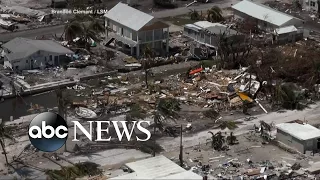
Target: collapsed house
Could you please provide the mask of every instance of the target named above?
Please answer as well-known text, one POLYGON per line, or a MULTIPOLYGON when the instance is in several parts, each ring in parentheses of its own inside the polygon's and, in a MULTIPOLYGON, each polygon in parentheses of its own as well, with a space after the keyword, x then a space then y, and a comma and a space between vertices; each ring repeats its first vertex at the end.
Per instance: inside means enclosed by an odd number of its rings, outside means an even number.
POLYGON ((5 55, 4 56, 4 66, 11 69, 15 71, 28 70, 39 68, 44 68, 48 66, 59 66, 61 62, 70 58, 66 55, 72 55, 75 53, 70 50, 51 40, 33 40, 25 38, 16 38, 2 45, 3 50, 5 55))
POLYGON ((206 21, 199 21, 193 24, 186 24, 184 27, 183 35, 188 37, 192 39, 197 43, 192 46, 191 47, 191 53, 193 54, 194 58, 200 58, 198 59, 208 58, 209 55, 217 56, 218 55, 217 50, 218 49, 221 38, 223 36, 229 39, 236 38, 244 38, 244 35, 241 35, 241 34, 225 25, 218 23, 213 23, 206 21), (211 53, 210 49, 211 48, 215 52, 211 53))
POLYGON ((203 179, 200 175, 196 174, 191 171, 186 171, 186 170, 162 155, 161 155, 159 156, 158 156, 142 160, 125 164, 125 166, 129 168, 129 172, 132 172, 127 174, 118 176, 110 179, 115 179, 113 180, 120 179, 186 179, 201 180, 203 179))
POLYGON ((299 36, 303 35, 304 31, 303 27, 304 21, 300 19, 273 9, 271 7, 261 4, 247 0, 244 0, 236 4, 231 7, 233 10, 234 18, 252 22, 260 29, 264 31, 274 33, 276 36, 281 35, 282 40, 284 36, 290 36, 289 39, 291 40, 297 38, 294 36, 299 36), (292 28, 293 25, 296 28, 292 28))
POLYGON ((11 30, 11 31, 14 30, 16 27, 16 23, 6 20, 2 19, 0 19, 0 27, 4 28, 2 29, 11 30))
POLYGON ((1 6, 0 4, 0 12, 4 13, 17 15, 29 18, 34 18, 39 20, 40 21, 47 21, 51 19, 51 14, 43 11, 32 9, 20 6, 11 6, 9 7, 5 6, 1 6))
POLYGON ((106 37, 107 45, 114 41, 121 43, 123 50, 129 49, 131 55, 134 55, 139 58, 146 46, 148 46, 154 50, 158 54, 169 53, 169 25, 157 19, 150 15, 140 11, 127 5, 120 2, 118 4, 105 14, 106 20, 105 24, 106 26, 106 37), (164 44, 166 44, 166 47, 164 51, 164 44))
POLYGON ((277 140, 297 150, 302 153, 306 153, 306 151, 318 152, 320 148, 320 130, 312 125, 306 124, 302 122, 294 122, 290 123, 284 123, 278 124, 276 125, 277 129, 277 134, 276 136, 277 140))

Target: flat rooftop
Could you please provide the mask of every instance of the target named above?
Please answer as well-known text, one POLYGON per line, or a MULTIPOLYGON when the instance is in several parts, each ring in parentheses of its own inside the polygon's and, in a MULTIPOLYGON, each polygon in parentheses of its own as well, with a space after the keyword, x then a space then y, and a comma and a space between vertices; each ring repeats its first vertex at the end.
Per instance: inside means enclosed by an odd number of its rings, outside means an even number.
POLYGON ((150 158, 134 162, 128 163, 125 165, 129 168, 134 172, 120 176, 115 177, 110 179, 185 179, 202 180, 202 176, 192 172, 193 171, 188 171, 184 169, 161 154, 160 156, 150 158))
POLYGON ((305 140, 312 139, 320 137, 320 129, 308 124, 292 123, 282 123, 276 125, 277 129, 281 130, 300 140, 305 140))

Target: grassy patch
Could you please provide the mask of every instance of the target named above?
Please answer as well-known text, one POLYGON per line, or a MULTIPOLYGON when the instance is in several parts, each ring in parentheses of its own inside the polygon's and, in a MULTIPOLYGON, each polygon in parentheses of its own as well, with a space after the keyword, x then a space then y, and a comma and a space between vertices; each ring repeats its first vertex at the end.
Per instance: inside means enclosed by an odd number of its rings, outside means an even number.
POLYGON ((191 24, 197 22, 196 20, 191 20, 189 15, 187 14, 183 15, 175 16, 171 17, 167 17, 162 19, 164 21, 171 22, 173 24, 180 26, 187 24, 191 24))

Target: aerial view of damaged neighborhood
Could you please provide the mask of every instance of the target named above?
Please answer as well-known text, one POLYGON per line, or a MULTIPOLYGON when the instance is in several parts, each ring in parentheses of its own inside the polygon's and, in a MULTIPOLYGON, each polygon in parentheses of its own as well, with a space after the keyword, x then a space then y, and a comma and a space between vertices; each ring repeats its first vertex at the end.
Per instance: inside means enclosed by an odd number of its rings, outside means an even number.
POLYGON ((114 0, 0 0, 0 180, 24 179, 77 180, 138 179, 191 179, 196 180, 219 179, 258 179, 279 180, 298 179, 309 180, 320 179, 320 0, 114 0))

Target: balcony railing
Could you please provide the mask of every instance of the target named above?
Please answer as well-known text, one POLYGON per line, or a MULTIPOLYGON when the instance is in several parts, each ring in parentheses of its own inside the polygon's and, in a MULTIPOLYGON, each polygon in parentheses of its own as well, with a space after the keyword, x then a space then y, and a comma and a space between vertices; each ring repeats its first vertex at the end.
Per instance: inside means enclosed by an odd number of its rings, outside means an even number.
POLYGON ((168 35, 167 36, 167 32, 163 32, 163 33, 159 35, 160 34, 155 35, 153 40, 152 37, 152 36, 148 38, 143 37, 139 37, 139 42, 152 42, 154 39, 154 41, 167 39, 168 35))

